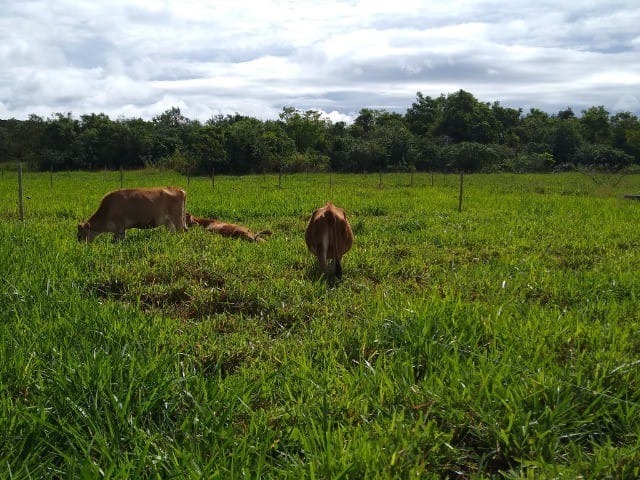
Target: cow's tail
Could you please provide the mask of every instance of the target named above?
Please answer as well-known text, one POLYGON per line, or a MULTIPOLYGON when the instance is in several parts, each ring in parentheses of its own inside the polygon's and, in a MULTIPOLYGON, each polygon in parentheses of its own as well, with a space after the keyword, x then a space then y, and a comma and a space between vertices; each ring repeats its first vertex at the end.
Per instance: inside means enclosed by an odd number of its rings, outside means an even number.
POLYGON ((327 222, 329 223, 330 227, 329 231, 330 233, 329 245, 333 246, 333 260, 335 276, 339 280, 342 276, 342 269, 340 261, 340 257, 338 253, 338 231, 337 233, 338 226, 338 222, 336 217, 334 213, 329 209, 326 213, 327 222))

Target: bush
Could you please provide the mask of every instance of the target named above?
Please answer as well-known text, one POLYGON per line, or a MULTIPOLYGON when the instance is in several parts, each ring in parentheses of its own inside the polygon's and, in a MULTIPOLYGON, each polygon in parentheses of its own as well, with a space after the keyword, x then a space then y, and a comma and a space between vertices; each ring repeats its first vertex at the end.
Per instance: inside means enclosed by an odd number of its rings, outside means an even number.
POLYGON ((312 152, 306 152, 304 153, 295 153, 289 157, 284 166, 285 170, 292 173, 299 172, 325 172, 330 170, 330 159, 328 156, 312 152))
POLYGON ((583 146, 576 152, 574 162, 592 169, 603 170, 620 170, 632 164, 635 158, 623 151, 607 145, 597 144, 588 144, 583 146))
POLYGON ((477 172, 482 171, 486 172, 497 171, 503 169, 503 165, 508 162, 511 157, 511 151, 508 147, 492 144, 488 145, 472 142, 463 142, 447 146, 442 149, 441 157, 444 164, 450 168, 472 172, 477 172))
POLYGON ((509 162, 509 170, 517 173, 534 172, 545 172, 550 171, 554 168, 555 162, 554 157, 549 153, 523 153, 516 156, 513 160, 509 162))
POLYGON ((167 168, 175 171, 182 174, 188 174, 191 167, 191 164, 185 155, 177 148, 172 154, 168 156, 161 159, 159 163, 163 166, 167 168))

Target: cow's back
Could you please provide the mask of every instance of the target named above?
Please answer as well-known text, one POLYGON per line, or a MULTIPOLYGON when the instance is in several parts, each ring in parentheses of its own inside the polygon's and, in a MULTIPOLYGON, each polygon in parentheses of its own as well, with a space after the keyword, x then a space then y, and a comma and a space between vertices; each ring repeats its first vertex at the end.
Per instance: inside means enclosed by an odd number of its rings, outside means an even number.
POLYGON ((90 221, 94 223, 98 221, 114 225, 115 229, 126 228, 149 228, 161 225, 167 224, 167 219, 172 219, 176 227, 184 225, 184 213, 186 194, 184 190, 174 187, 162 187, 158 188, 132 188, 116 190, 105 195, 98 209, 90 221))
POLYGON ((305 235, 305 240, 309 250, 315 252, 322 237, 328 235, 331 237, 335 236, 328 246, 329 250, 328 254, 332 256, 334 252, 341 256, 351 248, 353 241, 353 235, 344 210, 336 206, 329 202, 324 206, 314 211, 310 219, 305 235))

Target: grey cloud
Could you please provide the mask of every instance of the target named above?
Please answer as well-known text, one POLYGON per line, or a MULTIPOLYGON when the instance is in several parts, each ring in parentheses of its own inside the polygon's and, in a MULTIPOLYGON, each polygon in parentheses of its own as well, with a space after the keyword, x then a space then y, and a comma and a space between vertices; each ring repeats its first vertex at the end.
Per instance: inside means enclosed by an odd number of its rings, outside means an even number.
MULTIPOLYGON (((346 82, 352 83, 363 82, 369 83, 375 89, 375 84, 395 84, 423 82, 427 84, 434 83, 454 82, 471 84, 476 83, 490 83, 497 84, 513 82, 523 82, 531 79, 530 73, 525 71, 519 71, 517 65, 510 65, 504 62, 491 62, 475 59, 471 56, 461 56, 455 57, 431 55, 421 55, 417 56, 384 58, 369 62, 354 62, 341 66, 338 75, 346 82)), ((545 75, 542 71, 538 75, 545 75)))
POLYGON ((640 114, 636 80, 640 75, 640 44, 637 32, 640 10, 632 1, 591 1, 561 6, 551 1, 503 4, 496 1, 453 1, 443 4, 420 2, 383 6, 381 11, 373 4, 347 5, 335 15, 316 6, 309 15, 301 8, 259 12, 261 1, 220 9, 203 0, 186 3, 82 2, 67 0, 51 3, 35 1, 5 0, 0 25, 0 103, 4 112, 24 118, 30 113, 72 111, 77 114, 101 111, 116 116, 120 114, 155 115, 174 104, 184 107, 184 114, 204 120, 211 114, 238 112, 263 118, 276 116, 283 106, 338 112, 353 116, 364 107, 404 112, 414 100, 417 91, 433 96, 463 88, 483 101, 499 101, 505 106, 541 108, 553 112, 570 105, 575 110, 601 104, 611 110, 628 107, 640 114), (353 47, 327 42, 341 35, 362 45, 353 47), (381 52, 367 46, 367 39, 379 40, 389 49, 381 52), (202 10, 181 15, 194 4, 202 10), (464 26, 473 26, 467 39, 464 26))
POLYGON ((122 16, 134 24, 146 24, 151 26, 166 25, 171 25, 172 19, 170 12, 166 8, 162 8, 162 5, 159 1, 156 5, 157 9, 151 10, 147 8, 143 8, 135 4, 129 5, 125 5, 122 11, 122 16))
POLYGON ((66 43, 60 46, 70 64, 76 67, 86 69, 90 69, 105 65, 109 54, 116 49, 115 45, 109 40, 101 37, 89 37, 66 43))
POLYGON ((185 58, 191 61, 231 63, 239 63, 251 61, 266 56, 278 56, 287 57, 295 55, 296 49, 290 46, 282 45, 255 45, 250 48, 246 47, 234 48, 226 48, 222 46, 196 46, 185 58))

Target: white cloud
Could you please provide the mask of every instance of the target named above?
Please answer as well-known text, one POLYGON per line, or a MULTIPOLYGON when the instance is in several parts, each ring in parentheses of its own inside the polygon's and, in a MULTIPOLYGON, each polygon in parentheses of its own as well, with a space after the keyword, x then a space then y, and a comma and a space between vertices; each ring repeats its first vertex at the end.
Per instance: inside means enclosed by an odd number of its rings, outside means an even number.
POLYGON ((377 107, 404 111, 414 101, 417 90, 432 96, 464 89, 484 101, 499 101, 508 106, 557 110, 570 106, 605 105, 611 112, 627 107, 640 114, 636 88, 640 72, 640 44, 637 33, 640 11, 635 1, 589 1, 561 6, 549 0, 538 2, 459 1, 441 2, 371 0, 347 1, 292 1, 124 0, 85 2, 74 0, 4 0, 0 26, 0 115, 25 118, 31 113, 72 112, 76 114, 104 112, 112 116, 141 116, 148 119, 175 105, 187 116, 205 121, 213 115, 237 112, 262 118, 275 118, 284 105, 322 110, 332 119, 352 119, 362 107, 377 107))

